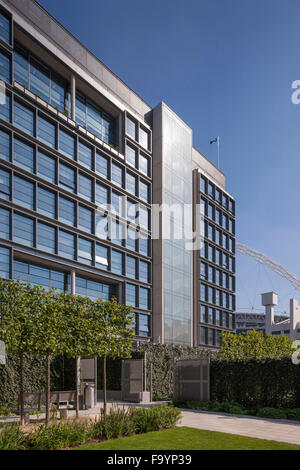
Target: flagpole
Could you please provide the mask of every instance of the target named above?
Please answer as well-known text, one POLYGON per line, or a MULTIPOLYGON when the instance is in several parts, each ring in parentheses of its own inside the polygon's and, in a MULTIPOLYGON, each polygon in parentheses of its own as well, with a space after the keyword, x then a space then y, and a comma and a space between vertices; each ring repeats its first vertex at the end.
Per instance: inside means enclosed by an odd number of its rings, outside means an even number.
POLYGON ((218 153, 218 169, 220 169, 220 138, 218 135, 217 139, 218 153))

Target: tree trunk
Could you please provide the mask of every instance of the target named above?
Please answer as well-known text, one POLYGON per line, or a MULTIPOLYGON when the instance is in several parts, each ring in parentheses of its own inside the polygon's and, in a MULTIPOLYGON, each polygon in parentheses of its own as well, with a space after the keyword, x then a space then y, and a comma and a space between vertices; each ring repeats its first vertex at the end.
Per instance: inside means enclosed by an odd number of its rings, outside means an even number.
POLYGON ((24 425, 25 421, 24 412, 24 353, 22 352, 21 351, 19 356, 20 362, 20 379, 19 383, 20 403, 20 409, 21 425, 24 425))
POLYGON ((106 355, 104 355, 103 360, 103 401, 104 411, 104 415, 106 415, 107 407, 107 398, 106 381, 106 355))
POLYGON ((76 417, 77 419, 79 416, 79 400, 80 382, 80 359, 78 356, 76 359, 76 386, 75 399, 76 417))
POLYGON ((51 360, 50 355, 47 355, 46 358, 46 423, 48 424, 50 420, 50 380, 51 382, 50 374, 50 370, 51 360))

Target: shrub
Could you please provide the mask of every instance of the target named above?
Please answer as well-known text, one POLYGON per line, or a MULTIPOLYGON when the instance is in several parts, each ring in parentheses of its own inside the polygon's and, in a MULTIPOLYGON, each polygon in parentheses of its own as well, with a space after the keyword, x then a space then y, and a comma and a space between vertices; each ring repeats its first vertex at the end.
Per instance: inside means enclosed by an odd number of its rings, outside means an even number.
POLYGON ((0 408, 0 416, 7 416, 11 414, 12 414, 12 413, 9 407, 3 406, 1 407, 0 408))
POLYGON ((257 414, 257 416, 266 418, 277 419, 286 419, 287 417, 287 415, 284 410, 270 407, 266 407, 258 409, 257 414))
POLYGON ((26 439, 23 433, 21 432, 19 424, 5 424, 0 430, 0 450, 25 450, 26 446, 26 439))
POLYGON ((286 409, 285 411, 288 419, 295 420, 300 420, 300 410, 299 408, 296 408, 292 409, 286 409))
POLYGON ((90 437, 96 439, 110 439, 128 436, 135 434, 135 428, 132 416, 134 412, 130 407, 128 410, 116 408, 111 408, 108 415, 101 415, 101 417, 94 422, 90 424, 90 430, 89 428, 90 437))
POLYGON ((159 430, 162 429, 166 429, 174 427, 180 417, 181 413, 179 409, 172 406, 167 406, 163 405, 149 408, 135 408, 133 415, 133 421, 135 425, 136 434, 159 430))
POLYGON ((87 430, 87 425, 83 423, 79 423, 75 421, 64 421, 66 422, 52 423, 48 426, 45 424, 41 425, 32 432, 28 437, 28 447, 32 449, 47 450, 55 450, 82 444, 88 441, 89 437, 87 430))

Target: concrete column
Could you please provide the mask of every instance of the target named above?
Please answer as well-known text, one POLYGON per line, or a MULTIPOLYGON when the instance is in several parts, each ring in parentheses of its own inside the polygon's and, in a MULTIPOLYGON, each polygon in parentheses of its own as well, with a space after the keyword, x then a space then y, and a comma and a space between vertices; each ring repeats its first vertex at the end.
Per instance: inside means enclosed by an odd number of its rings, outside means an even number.
POLYGON ((278 302, 278 298, 277 294, 273 292, 268 292, 270 293, 265 293, 261 294, 262 298, 262 305, 265 306, 265 330, 266 334, 271 334, 272 328, 274 324, 274 307, 278 302))
POLYGON ((75 112, 75 108, 76 90, 76 79, 74 74, 72 74, 71 79, 71 118, 74 122, 75 120, 76 115, 75 112))
POLYGON ((290 337, 293 338, 298 338, 297 329, 297 325, 300 321, 300 308, 298 304, 296 299, 290 299, 290 337))

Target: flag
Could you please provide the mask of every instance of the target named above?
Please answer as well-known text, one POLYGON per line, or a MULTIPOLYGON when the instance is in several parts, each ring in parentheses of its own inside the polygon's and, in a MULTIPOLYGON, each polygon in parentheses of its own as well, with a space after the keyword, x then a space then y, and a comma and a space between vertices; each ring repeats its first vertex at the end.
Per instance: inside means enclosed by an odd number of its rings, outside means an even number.
POLYGON ((210 145, 211 144, 218 141, 218 140, 217 136, 216 138, 210 141, 210 145))

